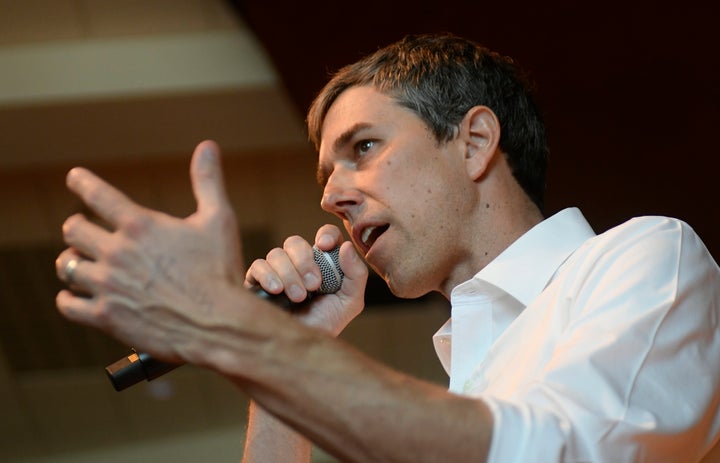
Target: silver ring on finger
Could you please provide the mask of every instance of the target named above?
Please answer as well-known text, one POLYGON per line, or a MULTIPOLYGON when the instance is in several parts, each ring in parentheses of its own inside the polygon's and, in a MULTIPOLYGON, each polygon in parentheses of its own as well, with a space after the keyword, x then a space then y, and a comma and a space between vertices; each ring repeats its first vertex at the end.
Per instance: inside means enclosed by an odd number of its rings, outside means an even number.
POLYGON ((69 260, 65 266, 64 270, 64 274, 65 280, 68 284, 74 284, 74 275, 77 269, 77 267, 81 259, 72 258, 74 259, 69 260))

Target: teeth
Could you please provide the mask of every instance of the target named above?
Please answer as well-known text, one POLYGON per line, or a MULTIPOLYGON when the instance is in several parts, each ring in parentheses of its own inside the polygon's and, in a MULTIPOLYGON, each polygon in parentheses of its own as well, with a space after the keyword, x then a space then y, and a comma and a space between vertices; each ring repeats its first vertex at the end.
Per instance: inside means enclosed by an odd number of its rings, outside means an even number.
POLYGON ((368 227, 363 230, 363 232, 361 238, 362 242, 367 246, 369 245, 368 240, 375 229, 377 227, 368 227))

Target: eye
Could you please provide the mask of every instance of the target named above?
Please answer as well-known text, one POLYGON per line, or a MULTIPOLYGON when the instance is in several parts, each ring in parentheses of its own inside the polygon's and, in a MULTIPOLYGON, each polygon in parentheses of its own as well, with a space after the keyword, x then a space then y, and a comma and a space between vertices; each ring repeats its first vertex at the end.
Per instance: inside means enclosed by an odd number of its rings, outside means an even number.
POLYGON ((372 149, 375 144, 375 140, 359 140, 355 145, 355 152, 360 155, 364 155, 365 154, 372 149))

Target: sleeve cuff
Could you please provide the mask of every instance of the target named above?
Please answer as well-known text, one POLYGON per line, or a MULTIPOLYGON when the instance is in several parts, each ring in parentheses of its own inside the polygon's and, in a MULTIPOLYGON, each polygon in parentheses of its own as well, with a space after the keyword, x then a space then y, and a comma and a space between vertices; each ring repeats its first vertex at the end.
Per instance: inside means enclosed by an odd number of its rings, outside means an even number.
POLYGON ((519 405, 490 398, 482 398, 491 411, 493 419, 493 430, 487 463, 530 463, 535 462, 542 463, 563 461, 566 448, 566 443, 569 436, 569 426, 554 415, 540 411, 526 405, 519 405))

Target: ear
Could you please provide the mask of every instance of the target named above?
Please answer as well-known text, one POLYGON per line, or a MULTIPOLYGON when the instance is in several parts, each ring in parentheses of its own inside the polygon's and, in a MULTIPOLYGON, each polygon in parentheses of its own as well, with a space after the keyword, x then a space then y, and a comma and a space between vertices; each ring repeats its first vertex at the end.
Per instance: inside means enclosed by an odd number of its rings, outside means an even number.
POLYGON ((463 138, 465 149, 465 160, 467 172, 473 180, 477 180, 485 173, 493 158, 498 150, 501 131, 499 120, 493 111, 486 106, 475 106, 468 111, 462 121, 460 134, 463 138))

